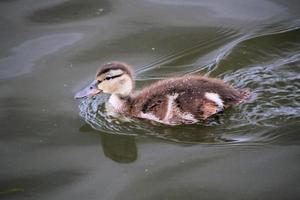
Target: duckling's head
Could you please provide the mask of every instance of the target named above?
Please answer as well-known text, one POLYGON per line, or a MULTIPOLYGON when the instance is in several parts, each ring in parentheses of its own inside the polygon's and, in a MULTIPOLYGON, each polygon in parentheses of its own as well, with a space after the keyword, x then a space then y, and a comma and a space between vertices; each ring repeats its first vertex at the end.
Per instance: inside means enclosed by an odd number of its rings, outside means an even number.
POLYGON ((88 86, 82 90, 76 93, 75 98, 81 98, 89 96, 93 96, 102 92, 105 93, 111 94, 115 94, 120 96, 123 97, 129 96, 129 95, 132 91, 134 87, 133 76, 131 69, 126 63, 118 62, 111 62, 105 64, 100 67, 97 73, 94 81, 88 86))

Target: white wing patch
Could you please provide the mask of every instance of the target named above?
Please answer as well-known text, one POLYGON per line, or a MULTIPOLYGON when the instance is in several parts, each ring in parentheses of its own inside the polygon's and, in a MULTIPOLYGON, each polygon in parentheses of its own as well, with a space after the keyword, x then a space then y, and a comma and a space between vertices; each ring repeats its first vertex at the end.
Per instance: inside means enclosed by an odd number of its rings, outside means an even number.
POLYGON ((224 106, 223 101, 220 97, 219 95, 220 94, 207 92, 206 91, 205 96, 207 99, 212 101, 217 104, 218 108, 218 112, 219 111, 223 110, 224 106))
POLYGON ((150 120, 162 123, 164 123, 164 122, 154 115, 155 114, 149 113, 145 113, 141 112, 139 117, 150 120))
POLYGON ((189 113, 182 113, 181 115, 180 113, 180 117, 185 120, 190 121, 188 122, 194 123, 198 122, 197 118, 196 120, 193 114, 189 113))
POLYGON ((178 97, 178 93, 173 94, 175 95, 169 95, 167 96, 168 100, 167 110, 165 115, 164 120, 168 120, 173 117, 173 110, 174 100, 178 97))

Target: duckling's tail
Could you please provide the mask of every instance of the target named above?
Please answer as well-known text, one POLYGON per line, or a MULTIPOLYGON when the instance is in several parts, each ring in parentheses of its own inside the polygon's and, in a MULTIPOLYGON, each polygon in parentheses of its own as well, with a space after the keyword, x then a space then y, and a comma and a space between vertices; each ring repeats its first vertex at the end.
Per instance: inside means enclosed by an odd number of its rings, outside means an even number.
POLYGON ((239 89, 240 97, 240 99, 238 103, 241 103, 245 101, 250 97, 251 93, 250 89, 248 88, 242 88, 244 89, 239 89))

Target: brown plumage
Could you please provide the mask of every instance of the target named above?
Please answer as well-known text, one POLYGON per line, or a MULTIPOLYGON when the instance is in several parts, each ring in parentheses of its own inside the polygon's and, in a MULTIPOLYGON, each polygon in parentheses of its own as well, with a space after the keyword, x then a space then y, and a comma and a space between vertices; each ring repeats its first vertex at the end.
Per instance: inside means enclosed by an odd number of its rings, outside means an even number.
POLYGON ((218 79, 216 79, 193 75, 171 78, 159 81, 139 91, 134 92, 133 89, 134 84, 132 78, 132 73, 126 64, 118 62, 113 62, 102 67, 97 74, 96 79, 100 82, 96 87, 101 91, 112 94, 109 100, 109 102, 115 110, 117 112, 127 116, 151 120, 171 125, 196 123, 200 120, 204 120, 224 109, 240 103, 244 101, 249 97, 250 93, 248 89, 238 90, 218 79), (109 83, 106 79, 107 76, 116 77, 109 83))
POLYGON ((157 82, 141 90, 131 94, 126 101, 126 114, 130 116, 140 117, 140 112, 147 113, 153 113, 160 121, 164 121, 167 114, 167 107, 169 99, 168 97, 176 96, 172 104, 173 117, 167 120, 172 124, 192 123, 200 119, 204 120, 217 112, 221 111, 215 102, 205 97, 205 93, 217 93, 223 101, 224 109, 242 102, 249 96, 248 92, 246 95, 240 91, 235 89, 229 85, 218 79, 214 79, 198 76, 183 76, 185 77, 171 78, 157 82), (193 114, 195 120, 180 117, 185 114, 193 114))
POLYGON ((99 75, 104 74, 111 70, 115 70, 119 69, 125 71, 123 72, 127 74, 132 78, 133 78, 133 74, 131 69, 130 66, 125 63, 121 62, 110 62, 105 64, 100 67, 96 74, 96 77, 101 76, 99 75))

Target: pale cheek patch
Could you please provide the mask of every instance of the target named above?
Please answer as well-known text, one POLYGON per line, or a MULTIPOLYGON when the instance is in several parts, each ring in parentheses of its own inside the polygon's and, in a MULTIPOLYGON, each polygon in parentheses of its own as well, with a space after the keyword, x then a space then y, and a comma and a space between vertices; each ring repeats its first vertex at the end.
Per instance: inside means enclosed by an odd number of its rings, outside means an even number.
POLYGON ((211 93, 207 92, 206 91, 205 96, 208 100, 215 102, 218 107, 218 111, 219 111, 223 110, 224 104, 223 105, 223 101, 220 97, 219 94, 215 93, 211 93))
POLYGON ((116 89, 116 85, 112 84, 108 84, 105 82, 101 83, 98 87, 100 89, 104 91, 105 92, 109 93, 113 93, 116 89))

